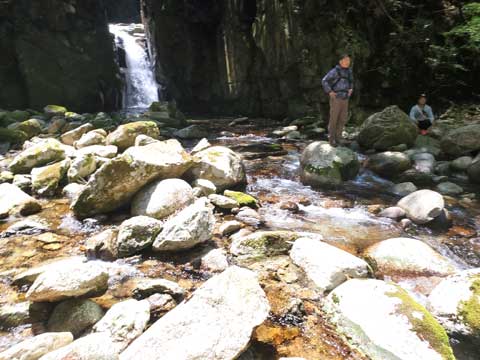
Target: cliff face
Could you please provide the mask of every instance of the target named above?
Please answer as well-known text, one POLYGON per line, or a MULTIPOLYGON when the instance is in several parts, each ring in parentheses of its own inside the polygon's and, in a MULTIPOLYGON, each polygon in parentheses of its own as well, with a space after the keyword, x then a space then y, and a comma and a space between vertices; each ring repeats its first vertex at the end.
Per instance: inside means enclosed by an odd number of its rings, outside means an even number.
POLYGON ((51 103, 64 105, 75 111, 95 111, 116 109, 121 103, 121 94, 117 67, 114 61, 112 38, 108 31, 107 20, 103 2, 95 0, 70 1, 52 0, 12 0, 0 2, 0 48, 2 52, 0 59, 0 81, 3 89, 0 93, 0 108, 14 108, 25 107, 40 108, 51 103))
POLYGON ((445 9, 451 6, 448 1, 427 0, 420 9, 394 1, 282 0, 142 0, 142 9, 156 60, 159 81, 166 85, 171 95, 176 98, 183 109, 190 111, 272 116, 273 117, 292 116, 325 111, 326 98, 321 89, 321 78, 335 64, 340 53, 348 52, 353 55, 357 89, 354 101, 365 107, 378 107, 393 102, 415 101, 416 93, 426 91, 431 77, 425 60, 429 43, 445 26, 445 9), (417 23, 423 16, 429 20, 425 24, 417 23), (417 29, 426 29, 416 34, 417 29))

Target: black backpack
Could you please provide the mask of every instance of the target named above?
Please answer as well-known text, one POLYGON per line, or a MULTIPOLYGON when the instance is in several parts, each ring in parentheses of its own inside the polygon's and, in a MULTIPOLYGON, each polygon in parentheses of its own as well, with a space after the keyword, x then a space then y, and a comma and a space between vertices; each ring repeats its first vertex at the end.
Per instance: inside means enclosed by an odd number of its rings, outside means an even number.
POLYGON ((353 81, 352 80, 354 79, 352 79, 350 71, 348 71, 348 76, 346 77, 342 76, 342 74, 338 67, 335 67, 338 77, 338 79, 331 85, 332 91, 336 85, 343 79, 348 80, 350 85, 351 85, 353 81))

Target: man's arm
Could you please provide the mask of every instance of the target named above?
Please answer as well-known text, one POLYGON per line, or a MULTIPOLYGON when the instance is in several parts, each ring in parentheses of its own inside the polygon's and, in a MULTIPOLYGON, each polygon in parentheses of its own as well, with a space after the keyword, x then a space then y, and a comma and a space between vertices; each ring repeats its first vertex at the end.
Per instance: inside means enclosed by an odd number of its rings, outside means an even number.
POLYGON ((334 91, 333 90, 330 85, 330 83, 333 83, 337 75, 335 70, 333 69, 326 74, 322 80, 322 84, 324 91, 328 94, 329 94, 334 91))

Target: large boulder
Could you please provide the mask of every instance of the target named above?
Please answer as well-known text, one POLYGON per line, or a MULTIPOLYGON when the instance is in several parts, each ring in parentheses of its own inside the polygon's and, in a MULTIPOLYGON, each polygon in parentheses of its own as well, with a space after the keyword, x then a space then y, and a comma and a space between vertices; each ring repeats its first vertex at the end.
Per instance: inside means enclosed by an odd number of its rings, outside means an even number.
POLYGON ((303 151, 300 162, 301 166, 301 179, 304 184, 308 185, 326 187, 332 187, 340 185, 344 181, 352 179, 357 175, 360 168, 360 164, 356 155, 352 150, 344 147, 333 147, 327 142, 313 142, 303 151))
POLYGON ((480 150, 480 143, 478 140, 480 136, 480 124, 473 124, 454 129, 448 132, 442 137, 441 142, 441 148, 444 153, 453 156, 467 155, 472 152, 480 150))
POLYGON ((411 167, 411 162, 409 157, 403 153, 399 152, 390 152, 386 152, 380 153, 370 156, 367 163, 367 167, 376 173, 384 177, 388 178, 392 178, 403 172, 407 170, 411 167))
POLYGON ((130 256, 150 246, 162 229, 162 224, 159 220, 146 216, 136 216, 125 221, 120 225, 118 235, 116 241, 116 250, 117 256, 122 257, 130 256))
POLYGON ((352 279, 339 286, 328 295, 324 308, 339 333, 343 335, 351 346, 359 350, 372 360, 408 360, 412 359, 433 360, 455 360, 446 332, 442 327, 424 307, 413 300, 406 292, 396 285, 373 279, 352 279))
POLYGON ((33 214, 41 210, 41 204, 35 199, 21 190, 21 189, 14 185, 9 183, 0 184, 0 218, 6 217, 10 214, 15 213, 19 213, 24 216, 33 214))
POLYGON ((474 183, 480 183, 480 156, 477 156, 470 165, 467 170, 468 176, 470 181, 474 183))
POLYGON ((373 114, 365 121, 360 130, 358 137, 358 141, 361 146, 366 149, 387 150, 397 145, 404 144, 410 147, 414 144, 418 134, 417 126, 409 119, 408 115, 401 110, 398 106, 389 106, 381 112, 373 114))
POLYGON ((154 251, 171 251, 186 250, 211 239, 213 235, 213 231, 215 223, 215 218, 212 210, 208 202, 205 198, 199 198, 196 202, 184 209, 165 223, 162 230, 153 243, 153 247, 154 251))
POLYGON ((179 142, 175 140, 167 140, 169 141, 154 143, 146 146, 129 148, 125 153, 103 164, 90 178, 85 187, 74 201, 71 207, 76 216, 82 218, 93 215, 112 211, 128 203, 135 194, 144 186, 155 179, 174 178, 180 177, 191 165, 191 158, 185 151, 179 142))
POLYGON ((475 343, 480 345, 480 269, 474 269, 460 272, 445 279, 436 286, 429 296, 427 306, 430 310, 450 334, 457 336, 464 337, 475 343))
POLYGON ((95 172, 97 168, 97 162, 96 158, 94 154, 82 154, 84 155, 77 156, 71 163, 69 168, 67 172, 68 182, 82 182, 95 172))
POLYGON ((442 214, 445 205, 444 200, 442 195, 431 190, 420 190, 406 196, 398 202, 398 206, 404 210, 405 210, 407 217, 416 223, 421 224, 427 223, 433 220, 437 217, 442 214))
POLYGON ((0 353, 0 360, 37 360, 47 353, 52 352, 69 344, 73 341, 73 337, 71 333, 66 332, 55 332, 53 333, 44 333, 23 341, 0 353))
POLYGON ((93 130, 83 135, 82 136, 79 140, 75 141, 73 145, 77 149, 95 145, 105 145, 106 143, 106 131, 102 129, 96 129, 98 130, 93 130))
POLYGON ((24 132, 28 137, 29 139, 40 134, 42 131, 42 123, 37 119, 30 119, 25 121, 17 123, 12 124, 8 126, 8 129, 16 130, 24 132))
POLYGON ((144 215, 158 219, 162 219, 191 204, 194 200, 194 195, 193 190, 189 184, 183 180, 179 179, 167 179, 154 182, 148 185, 136 194, 132 201, 131 212, 133 216, 144 215))
POLYGON ((160 136, 160 132, 156 123, 152 121, 138 121, 118 126, 117 129, 108 135, 106 140, 108 145, 114 145, 118 147, 121 152, 130 147, 134 146, 136 137, 139 135, 146 135, 156 139, 160 136))
POLYGON ((378 243, 371 246, 365 250, 365 255, 369 260, 375 270, 384 275, 393 275, 398 274, 418 276, 446 276, 451 274, 456 270, 451 262, 422 241, 409 238, 393 238, 378 243))
POLYGON ((369 276, 369 266, 365 261, 359 258, 333 246, 317 240, 305 238, 301 238, 296 240, 290 252, 290 256, 295 264, 302 268, 308 276, 322 292, 330 291, 342 283, 351 278, 364 278, 369 276))
POLYGON ((31 172, 32 186, 32 190, 37 194, 43 196, 53 196, 56 192, 61 182, 64 178, 69 168, 70 164, 70 160, 68 159, 57 163, 39 168, 34 168, 31 172))
POLYGON ((194 155, 194 163, 188 174, 194 179, 203 179, 210 180, 219 190, 223 190, 246 184, 246 175, 243 162, 241 156, 228 148, 220 146, 214 146, 199 152, 194 155))
POLYGON ((61 143, 55 139, 49 138, 28 148, 16 156, 9 165, 9 170, 16 174, 24 174, 29 173, 33 168, 38 167, 62 160, 65 158, 65 151, 61 143))
POLYGON ((190 300, 181 304, 166 314, 128 347, 120 356, 121 360, 139 359, 148 360, 154 360, 160 357, 164 360, 192 360, 196 359, 209 360, 234 360, 247 348, 254 328, 262 323, 267 318, 269 311, 269 305, 264 292, 259 285, 255 274, 251 271, 234 266, 229 268, 222 273, 210 279, 196 291, 190 300))
POLYGON ((61 142, 67 145, 73 146, 74 142, 78 141, 83 135, 90 131, 94 129, 94 128, 93 124, 87 123, 86 124, 79 126, 76 128, 66 132, 65 133, 61 135, 61 142))

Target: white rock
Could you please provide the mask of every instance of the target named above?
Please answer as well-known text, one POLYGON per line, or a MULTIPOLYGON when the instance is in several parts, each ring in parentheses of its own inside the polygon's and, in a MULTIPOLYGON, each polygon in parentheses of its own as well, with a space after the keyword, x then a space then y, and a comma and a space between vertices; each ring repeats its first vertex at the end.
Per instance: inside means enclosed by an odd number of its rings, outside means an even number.
POLYGON ((239 207, 239 203, 235 200, 225 196, 216 194, 212 194, 208 196, 208 198, 212 204, 213 204, 217 207, 223 209, 231 209, 239 207))
POLYGON ((8 214, 13 213, 19 213, 23 215, 28 215, 33 214, 41 210, 41 204, 35 199, 21 190, 21 189, 14 185, 9 183, 0 184, 0 218, 8 216, 8 214))
POLYGON ((227 259, 226 252, 222 249, 213 249, 201 258, 201 267, 210 271, 218 272, 223 271, 228 268, 229 264, 227 259))
POLYGON ((197 144, 191 151, 191 153, 192 155, 199 152, 204 150, 212 146, 206 138, 202 138, 197 144))
POLYGON ((219 229, 220 234, 223 236, 229 235, 239 230, 244 226, 241 222, 234 220, 223 222, 219 229))
POLYGON ((73 183, 74 182, 81 181, 88 178, 92 174, 96 171, 97 167, 97 163, 96 158, 94 154, 84 154, 78 156, 72 161, 67 173, 68 178, 69 182, 73 183))
POLYGON ((71 183, 69 184, 63 188, 62 192, 64 196, 68 198, 71 201, 82 191, 85 186, 85 185, 80 184, 76 183, 71 183))
POLYGON ((125 221, 120 225, 118 235, 116 241, 117 255, 120 257, 130 256, 150 246, 151 245, 162 228, 162 224, 159 220, 146 216, 136 216, 125 221))
POLYGON ((79 156, 83 156, 88 154, 92 154, 99 157, 110 158, 114 158, 118 153, 118 149, 116 146, 112 145, 92 145, 80 149, 75 153, 77 157, 79 156))
POLYGON ((67 145, 73 146, 74 142, 78 140, 82 137, 82 135, 92 130, 93 130, 94 126, 92 124, 88 123, 83 125, 65 133, 61 136, 61 142, 67 145))
POLYGON ((78 149, 94 145, 105 145, 106 141, 106 137, 100 132, 96 130, 94 130, 85 134, 78 140, 73 143, 74 147, 78 149))
POLYGON ((416 223, 423 224, 431 221, 441 214, 444 208, 444 201, 443 196, 436 192, 429 190, 419 190, 401 199, 398 203, 399 207, 405 210, 407 217, 416 223))
POLYGON ((204 179, 198 179, 193 182, 194 190, 196 190, 196 194, 195 195, 199 197, 204 196, 208 196, 208 195, 216 193, 217 189, 215 185, 211 181, 204 179))
POLYGON ((36 360, 48 353, 56 350, 69 344, 73 341, 73 337, 71 333, 65 332, 57 332, 55 333, 45 333, 28 339, 17 344, 5 351, 0 353, 0 360, 36 360))

